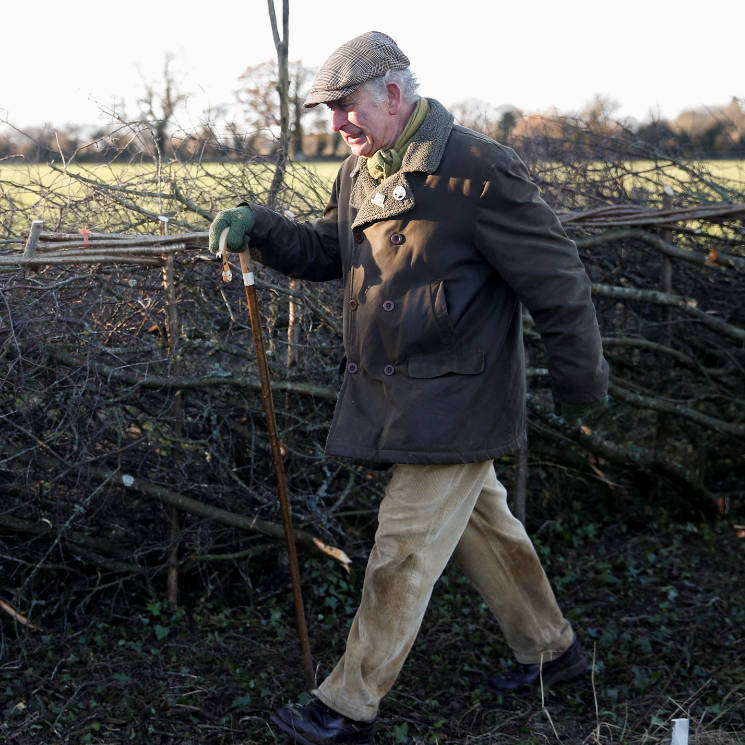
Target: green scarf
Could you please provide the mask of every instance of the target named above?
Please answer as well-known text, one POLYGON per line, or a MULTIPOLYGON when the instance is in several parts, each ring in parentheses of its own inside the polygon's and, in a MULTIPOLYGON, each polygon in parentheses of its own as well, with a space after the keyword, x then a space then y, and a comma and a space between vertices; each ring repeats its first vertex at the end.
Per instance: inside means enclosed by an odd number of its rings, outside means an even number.
POLYGON ((400 169, 405 152, 411 140, 429 113, 429 104, 426 98, 420 97, 411 116, 408 121, 403 131, 391 149, 380 149, 366 160, 367 169, 371 177, 379 181, 395 173, 400 169))

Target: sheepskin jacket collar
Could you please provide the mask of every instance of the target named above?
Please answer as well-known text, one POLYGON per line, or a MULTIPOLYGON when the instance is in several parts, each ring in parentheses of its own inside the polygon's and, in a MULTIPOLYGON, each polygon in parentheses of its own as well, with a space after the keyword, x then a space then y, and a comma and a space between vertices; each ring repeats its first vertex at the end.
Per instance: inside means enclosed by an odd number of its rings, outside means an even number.
POLYGON ((367 170, 365 157, 359 156, 350 174, 353 182, 349 204, 358 210, 352 228, 378 220, 387 219, 408 211, 414 207, 414 199, 406 177, 406 173, 421 172, 432 174, 437 170, 443 156, 454 122, 453 116, 444 106, 434 99, 428 99, 430 106, 430 113, 415 134, 405 153, 400 170, 379 183, 371 177, 367 170), (371 194, 378 199, 377 203, 371 201, 371 194))

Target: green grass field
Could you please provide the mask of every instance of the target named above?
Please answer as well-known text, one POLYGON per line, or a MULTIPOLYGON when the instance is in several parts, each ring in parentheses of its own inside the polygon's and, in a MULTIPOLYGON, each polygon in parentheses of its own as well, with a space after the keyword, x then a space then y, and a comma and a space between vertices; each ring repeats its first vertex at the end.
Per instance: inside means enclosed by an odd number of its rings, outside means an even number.
MULTIPOLYGON (((163 210, 158 194, 171 194, 171 179, 200 206, 207 207, 222 200, 234 201, 236 196, 254 198, 260 202, 271 186, 274 169, 271 164, 210 163, 196 164, 167 163, 160 167, 152 163, 72 164, 67 172, 58 165, 0 162, 0 211, 39 212, 35 218, 42 219, 51 206, 57 208, 64 203, 89 198, 98 182, 154 210, 163 210)), ((301 165, 292 164, 285 178, 285 190, 318 204, 324 203, 339 167, 339 162, 318 162, 301 165)))
MULTIPOLYGON (((185 174, 192 178, 203 176, 217 178, 226 173, 235 175, 246 168, 262 179, 271 178, 271 165, 265 166, 225 162, 210 162, 199 164, 188 164, 172 163, 166 164, 159 170, 155 165, 146 163, 132 164, 121 163, 107 164, 75 164, 70 167, 71 172, 78 173, 112 184, 125 184, 131 187, 144 179, 150 182, 160 176, 163 183, 167 184, 172 174, 185 174)), ((6 193, 16 187, 20 192, 33 184, 56 190, 74 188, 78 182, 63 173, 54 170, 47 164, 6 163, 0 163, 0 188, 6 193)), ((723 182, 734 182, 745 186, 745 159, 693 161, 690 166, 707 172, 715 180, 723 182)), ((290 170, 290 187, 293 179, 303 181, 299 174, 309 170, 330 188, 340 165, 340 161, 309 161, 302 164, 293 164, 290 170)), ((683 168, 671 166, 661 171, 657 165, 649 160, 623 164, 630 173, 648 176, 655 172, 663 173, 672 180, 683 180, 692 178, 683 168)), ((602 164, 595 170, 599 173, 603 171, 602 164)), ((557 166, 557 178, 562 168, 557 166)), ((588 166, 588 173, 594 169, 588 166)))
MULTIPOLYGON (((167 163, 159 169, 156 165, 148 163, 128 164, 124 163, 102 164, 72 164, 68 171, 113 184, 133 185, 145 179, 149 182, 160 177, 165 185, 173 174, 178 174, 195 178, 201 176, 217 178, 226 173, 235 175, 246 169, 263 179, 271 177, 273 166, 252 163, 246 164, 231 162, 209 162, 200 164, 167 163)), ((0 162, 0 186, 4 191, 10 187, 22 189, 35 185, 57 190, 74 186, 78 182, 47 164, 0 162)), ((342 161, 310 161, 303 164, 292 164, 290 168, 290 181, 304 171, 309 171, 330 186, 342 161)))
MULTIPOLYGON (((77 222, 85 221, 90 213, 90 224, 103 227, 99 209, 105 212, 107 200, 123 206, 125 201, 154 214, 185 215, 181 229, 202 223, 195 210, 184 210, 185 203, 172 200, 172 181, 195 206, 211 213, 242 198, 266 203, 274 171, 272 163, 152 163, 72 164, 67 171, 59 165, 0 162, 0 214, 4 214, 0 228, 0 239, 26 231, 31 220, 42 219, 47 224, 65 224, 74 210, 77 222)), ((745 201, 745 159, 674 163, 643 161, 607 163, 601 161, 582 163, 575 166, 537 162, 535 169, 543 184, 551 184, 581 195, 589 183, 606 184, 609 202, 625 195, 648 194, 653 201, 665 186, 671 186, 677 194, 686 193, 686 201, 745 201)), ((288 170, 279 204, 304 218, 317 214, 327 197, 341 162, 335 161, 310 161, 302 164, 293 163, 288 170)))

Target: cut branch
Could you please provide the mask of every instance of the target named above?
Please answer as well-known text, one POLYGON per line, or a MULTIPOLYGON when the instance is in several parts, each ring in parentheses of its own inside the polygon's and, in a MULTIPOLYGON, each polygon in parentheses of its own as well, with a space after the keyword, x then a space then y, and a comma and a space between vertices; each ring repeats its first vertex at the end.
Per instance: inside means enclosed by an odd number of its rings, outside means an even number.
POLYGON ((632 392, 611 381, 609 385, 609 393, 615 398, 636 407, 679 416, 688 419, 717 432, 724 432, 740 438, 745 438, 745 426, 731 423, 702 413, 681 404, 674 403, 655 397, 646 396, 632 392))
POLYGON ((698 319, 701 323, 719 331, 739 341, 745 341, 745 330, 728 323, 696 307, 694 302, 683 297, 658 291, 627 288, 597 283, 593 283, 592 288, 593 293, 600 296, 634 301, 647 302, 677 308, 685 313, 698 319))
MULTIPOLYGON (((85 463, 66 466, 72 471, 82 471, 103 483, 110 482, 112 486, 158 500, 164 504, 194 515, 210 519, 227 526, 243 530, 262 534, 284 542, 285 536, 283 526, 257 517, 248 517, 206 503, 191 497, 186 496, 142 478, 131 476, 119 470, 110 470, 85 463)), ((295 530, 296 542, 307 549, 329 555, 346 565, 351 561, 343 550, 336 547, 329 546, 307 531, 295 530)), ((16 460, 27 464, 33 461, 46 468, 56 468, 60 461, 38 452, 21 451, 13 452, 0 445, 0 452, 5 456, 7 463, 16 460)))
POLYGON ((703 267, 733 268, 739 271, 745 271, 745 259, 728 253, 720 252, 699 252, 683 248, 667 241, 657 234, 637 228, 622 228, 624 229, 607 230, 588 237, 575 238, 575 241, 579 249, 583 249, 627 240, 641 240, 668 256, 703 267))
POLYGON ((528 394, 530 411, 553 429, 559 431, 564 436, 584 447, 587 451, 618 465, 637 471, 660 474, 681 486, 681 495, 698 497, 706 510, 713 514, 719 511, 720 506, 717 499, 698 478, 692 471, 677 463, 666 459, 653 452, 635 445, 622 447, 602 438, 586 427, 573 427, 557 416, 533 394, 528 394))

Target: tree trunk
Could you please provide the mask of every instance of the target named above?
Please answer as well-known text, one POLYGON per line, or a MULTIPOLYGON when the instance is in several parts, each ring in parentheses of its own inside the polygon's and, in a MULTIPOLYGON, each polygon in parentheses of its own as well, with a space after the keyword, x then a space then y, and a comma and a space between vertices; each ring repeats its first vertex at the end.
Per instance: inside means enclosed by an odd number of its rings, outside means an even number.
POLYGON ((268 0, 268 7, 274 41, 277 54, 279 77, 278 89, 280 100, 280 139, 276 154, 276 165, 271 187, 269 192, 268 205, 273 208, 282 185, 287 164, 290 132, 289 121, 289 79, 288 56, 289 32, 289 0, 283 0, 282 7, 282 37, 280 37, 273 0, 268 0))

